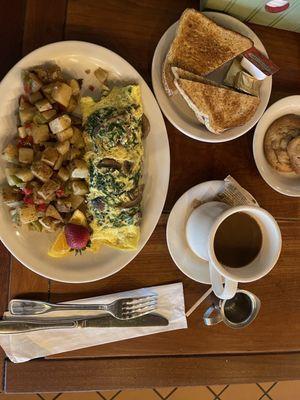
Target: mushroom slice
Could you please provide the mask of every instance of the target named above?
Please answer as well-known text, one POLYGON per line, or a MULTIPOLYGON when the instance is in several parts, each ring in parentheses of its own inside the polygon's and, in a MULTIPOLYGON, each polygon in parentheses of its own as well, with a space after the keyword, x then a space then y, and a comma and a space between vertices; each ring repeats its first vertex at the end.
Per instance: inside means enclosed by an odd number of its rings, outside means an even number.
POLYGON ((119 204, 119 208, 131 208, 137 206, 142 200, 143 187, 139 187, 138 191, 133 193, 129 193, 129 200, 125 202, 123 202, 119 204))
POLYGON ((142 137, 143 139, 147 137, 150 131, 150 124, 149 120, 145 115, 144 113, 142 116, 142 137))
POLYGON ((121 165, 119 162, 114 159, 109 158, 105 158, 101 160, 97 165, 98 168, 111 168, 115 169, 120 170, 122 166, 121 165))

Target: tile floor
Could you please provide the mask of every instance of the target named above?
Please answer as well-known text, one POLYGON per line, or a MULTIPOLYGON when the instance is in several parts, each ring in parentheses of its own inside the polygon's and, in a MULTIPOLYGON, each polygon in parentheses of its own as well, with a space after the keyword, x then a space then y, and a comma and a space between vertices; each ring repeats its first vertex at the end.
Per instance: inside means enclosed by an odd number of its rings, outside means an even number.
POLYGON ((300 381, 286 381, 284 382, 272 382, 252 384, 234 385, 223 385, 205 386, 170 388, 143 389, 131 390, 95 392, 59 393, 45 393, 28 395, 28 394, 21 395, 11 394, 0 394, 0 400, 168 400, 262 400, 296 400, 300 399, 300 381))

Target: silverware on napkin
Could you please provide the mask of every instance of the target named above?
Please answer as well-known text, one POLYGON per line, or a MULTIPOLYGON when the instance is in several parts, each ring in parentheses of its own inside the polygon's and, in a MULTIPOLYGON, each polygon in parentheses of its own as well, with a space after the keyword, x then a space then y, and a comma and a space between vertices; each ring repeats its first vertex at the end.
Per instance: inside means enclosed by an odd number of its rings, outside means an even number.
POLYGON ((57 319, 53 320, 39 319, 29 321, 27 320, 12 320, 12 319, 0 321, 0 334, 14 334, 40 330, 57 329, 80 328, 112 328, 116 327, 121 328, 153 326, 167 326, 169 323, 165 317, 157 314, 148 314, 133 319, 121 320, 108 315, 95 318, 77 319, 69 320, 71 319, 57 319))
POLYGON ((9 304, 9 310, 12 315, 38 315, 50 312, 51 311, 61 311, 70 310, 77 311, 82 310, 91 311, 93 310, 104 311, 112 315, 118 319, 126 319, 136 318, 149 313, 155 310, 157 305, 157 295, 154 294, 146 296, 130 298, 123 298, 107 304, 54 304, 41 301, 17 299, 11 300, 9 304))

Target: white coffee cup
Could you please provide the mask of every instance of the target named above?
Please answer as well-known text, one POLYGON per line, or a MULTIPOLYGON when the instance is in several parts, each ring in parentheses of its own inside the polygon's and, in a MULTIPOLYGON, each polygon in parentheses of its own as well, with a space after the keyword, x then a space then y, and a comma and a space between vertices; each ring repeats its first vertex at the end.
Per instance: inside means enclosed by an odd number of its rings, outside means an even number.
POLYGON ((189 245, 193 252, 199 257, 209 262, 210 275, 213 291, 220 299, 228 299, 233 297, 236 293, 239 282, 251 282, 259 279, 269 273, 276 263, 280 255, 282 242, 280 229, 277 223, 270 213, 260 207, 244 205, 233 207, 221 202, 213 201, 204 204, 195 209, 191 214, 186 225, 186 237, 189 245), (240 268, 231 268, 222 264, 218 261, 214 251, 214 241, 215 235, 221 223, 228 217, 239 212, 243 212, 255 219, 261 229, 262 235, 262 245, 258 254, 252 262, 240 268))

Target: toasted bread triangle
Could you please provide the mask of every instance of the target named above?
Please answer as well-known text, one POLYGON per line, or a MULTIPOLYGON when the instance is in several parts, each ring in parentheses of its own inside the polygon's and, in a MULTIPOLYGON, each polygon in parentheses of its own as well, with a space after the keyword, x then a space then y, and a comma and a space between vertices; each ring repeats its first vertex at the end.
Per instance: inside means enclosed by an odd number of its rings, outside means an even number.
POLYGON ((234 91, 223 87, 212 85, 208 83, 197 82, 184 79, 175 79, 175 85, 188 104, 192 108, 200 122, 204 123, 207 129, 214 133, 221 133, 228 129, 243 125, 252 118, 256 111, 260 101, 258 97, 253 96, 234 91))
POLYGON ((164 64, 163 71, 163 82, 167 92, 170 95, 174 94, 175 87, 170 72, 170 66, 178 67, 198 75, 206 75, 208 74, 253 46, 252 40, 238 33, 222 27, 217 24, 203 14, 193 9, 186 9, 181 16, 175 38, 172 43, 164 64))

